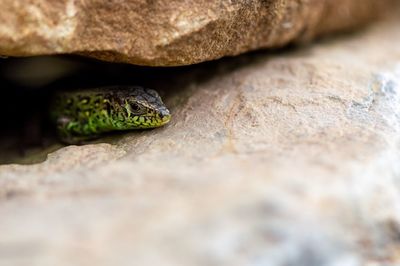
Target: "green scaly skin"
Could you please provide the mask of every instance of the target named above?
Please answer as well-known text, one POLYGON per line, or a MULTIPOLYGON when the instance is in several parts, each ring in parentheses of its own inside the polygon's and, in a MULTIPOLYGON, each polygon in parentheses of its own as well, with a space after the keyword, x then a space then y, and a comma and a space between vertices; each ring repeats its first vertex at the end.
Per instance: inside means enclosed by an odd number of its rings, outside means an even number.
POLYGON ((113 131, 153 128, 161 126, 169 122, 171 115, 156 91, 139 87, 125 86, 116 86, 114 87, 97 88, 71 91, 61 91, 56 93, 52 102, 50 111, 52 120, 56 124, 59 137, 64 142, 70 144, 79 144, 98 137, 103 133, 113 131))

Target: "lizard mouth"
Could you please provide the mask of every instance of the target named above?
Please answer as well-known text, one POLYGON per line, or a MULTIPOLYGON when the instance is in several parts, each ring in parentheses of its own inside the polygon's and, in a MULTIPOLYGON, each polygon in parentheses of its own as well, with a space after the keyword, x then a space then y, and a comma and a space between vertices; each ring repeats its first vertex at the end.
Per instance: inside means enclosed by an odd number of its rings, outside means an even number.
POLYGON ((138 117, 140 118, 135 119, 135 125, 139 128, 154 128, 162 126, 166 124, 170 121, 171 117, 171 115, 170 114, 162 116, 163 115, 158 114, 156 115, 144 116, 138 117))
POLYGON ((171 115, 169 114, 161 117, 161 121, 162 125, 166 124, 170 121, 171 117, 171 115))

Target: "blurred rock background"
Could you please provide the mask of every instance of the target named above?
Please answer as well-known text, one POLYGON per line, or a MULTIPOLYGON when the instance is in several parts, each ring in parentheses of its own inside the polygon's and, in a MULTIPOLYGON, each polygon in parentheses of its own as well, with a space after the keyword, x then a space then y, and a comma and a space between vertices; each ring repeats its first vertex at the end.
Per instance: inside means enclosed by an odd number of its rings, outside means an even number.
POLYGON ((75 56, 0 59, 0 69, 2 114, 0 158, 4 164, 0 166, 0 265, 242 265, 351 266, 400 265, 400 154, 399 150, 400 112, 399 104, 400 74, 400 20, 398 2, 349 0, 333 1, 299 1, 207 2, 210 6, 189 0, 178 7, 179 1, 135 1, 55 1, 53 6, 47 1, 5 1, 0 14, 0 53, 8 56, 71 53, 75 56), (89 145, 63 147, 50 135, 51 127, 45 127, 45 148, 21 158, 19 147, 27 148, 21 137, 34 114, 45 117, 46 99, 51 91, 64 86, 87 86, 111 83, 139 83, 159 90, 173 114, 172 122, 164 128, 110 135, 89 145), (263 50, 190 66, 170 68, 155 68, 103 62, 75 57, 84 54, 112 61, 164 66, 194 63, 265 47, 279 47, 291 43, 298 43, 279 50, 263 50), (317 36, 339 31, 348 32, 313 39, 317 36), (28 166, 9 162, 38 162, 28 166))

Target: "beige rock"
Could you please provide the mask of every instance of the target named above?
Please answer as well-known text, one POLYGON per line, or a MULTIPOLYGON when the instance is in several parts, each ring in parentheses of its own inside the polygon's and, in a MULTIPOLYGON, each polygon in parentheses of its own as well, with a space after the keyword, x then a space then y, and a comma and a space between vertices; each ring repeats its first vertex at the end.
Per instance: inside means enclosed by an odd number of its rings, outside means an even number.
POLYGON ((131 133, 107 143, 66 147, 50 155, 47 161, 34 165, 0 165, 0 265, 282 265, 339 265, 343 266, 376 265, 400 265, 400 151, 400 45, 400 18, 391 21, 382 22, 363 32, 276 55, 257 53, 193 68, 180 78, 172 77, 169 86, 177 90, 167 90, 166 101, 173 113, 173 120, 168 126, 152 131, 131 133))
POLYGON ((252 50, 264 48, 280 47, 289 43, 307 40, 323 34, 341 30, 347 30, 363 25, 379 16, 384 15, 384 11, 390 9, 395 0, 275 0, 233 1, 223 0, 201 1, 159 0, 155 1, 133 0, 128 1, 112 0, 2 0, 0 12, 0 55, 17 56, 70 53, 87 55, 110 61, 118 61, 144 65, 185 65, 243 53, 252 50))

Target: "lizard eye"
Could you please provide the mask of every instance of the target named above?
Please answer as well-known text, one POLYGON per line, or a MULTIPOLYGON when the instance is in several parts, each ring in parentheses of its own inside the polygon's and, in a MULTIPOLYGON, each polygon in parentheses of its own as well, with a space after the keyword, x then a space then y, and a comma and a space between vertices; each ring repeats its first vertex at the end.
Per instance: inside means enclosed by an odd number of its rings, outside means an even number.
POLYGON ((144 112, 144 108, 140 105, 136 103, 131 103, 130 106, 130 111, 135 114, 140 114, 144 112))

